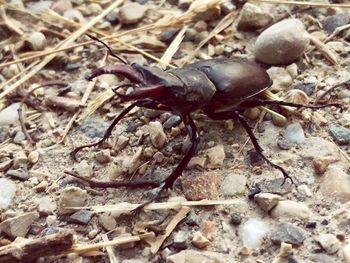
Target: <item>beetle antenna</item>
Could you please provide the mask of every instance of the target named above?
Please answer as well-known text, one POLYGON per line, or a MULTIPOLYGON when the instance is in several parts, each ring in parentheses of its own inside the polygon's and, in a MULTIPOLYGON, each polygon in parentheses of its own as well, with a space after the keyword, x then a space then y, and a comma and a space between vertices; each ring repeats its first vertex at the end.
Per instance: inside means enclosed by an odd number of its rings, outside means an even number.
POLYGON ((103 41, 87 33, 86 34, 87 36, 92 39, 100 43, 105 46, 108 50, 109 55, 110 55, 125 64, 129 64, 128 61, 123 58, 122 57, 115 54, 114 53, 110 47, 103 41))

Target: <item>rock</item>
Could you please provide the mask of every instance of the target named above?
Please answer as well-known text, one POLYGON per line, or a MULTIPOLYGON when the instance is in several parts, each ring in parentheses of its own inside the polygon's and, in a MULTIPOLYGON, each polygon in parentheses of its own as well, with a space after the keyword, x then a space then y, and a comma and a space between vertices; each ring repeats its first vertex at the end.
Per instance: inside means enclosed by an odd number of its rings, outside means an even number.
POLYGON ((332 156, 335 158, 339 158, 339 153, 337 147, 334 143, 328 141, 322 138, 318 137, 310 137, 306 138, 304 143, 300 145, 301 147, 300 151, 297 151, 301 154, 302 158, 306 158, 313 159, 316 157, 325 156, 332 156))
POLYGON ((318 242, 323 249, 329 254, 333 254, 337 252, 340 248, 341 243, 340 242, 333 234, 321 234, 315 238, 316 242, 318 242))
POLYGON ((119 11, 119 20, 121 24, 128 25, 137 23, 141 21, 147 9, 147 7, 143 5, 141 5, 137 3, 129 3, 122 6, 119 11))
POLYGON ((275 244, 279 245, 283 242, 298 246, 302 245, 302 244, 306 237, 304 231, 300 228, 289 223, 281 223, 274 229, 271 235, 271 241, 275 244))
POLYGON ((30 212, 14 217, 10 218, 0 223, 0 230, 7 234, 11 239, 15 239, 17 237, 25 237, 29 230, 30 225, 36 220, 39 218, 39 214, 36 212, 30 212))
POLYGON ((5 108, 0 111, 0 126, 2 126, 14 124, 18 122, 18 110, 21 104, 22 103, 14 103, 5 108))
POLYGON ((79 130, 87 136, 91 138, 101 137, 102 138, 109 125, 108 123, 101 119, 96 118, 92 118, 85 121, 79 126, 79 130))
POLYGON ((112 159, 110 154, 110 150, 108 149, 103 149, 105 150, 100 150, 100 151, 96 153, 95 157, 97 161, 101 164, 105 164, 109 163, 112 159))
POLYGON ((282 258, 287 258, 293 254, 292 247, 292 245, 284 242, 281 242, 280 252, 279 253, 277 258, 282 259, 280 258, 284 259, 282 258))
POLYGON ((316 84, 314 83, 306 83, 298 82, 294 87, 293 85, 293 89, 297 89, 300 90, 304 92, 309 96, 313 94, 316 87, 316 84))
POLYGON ((47 196, 44 196, 37 201, 38 205, 38 210, 40 215, 42 215, 46 216, 53 213, 57 208, 57 206, 55 202, 53 202, 51 198, 47 196))
POLYGON ((237 7, 233 4, 234 3, 230 1, 228 2, 226 1, 221 4, 221 9, 222 13, 226 15, 237 9, 237 7))
POLYGON ((220 145, 215 146, 207 150, 207 153, 209 161, 208 167, 211 168, 219 168, 223 166, 224 158, 225 160, 225 155, 224 146, 220 144, 220 145))
POLYGON ((332 257, 329 256, 325 254, 314 254, 310 256, 310 258, 311 262, 324 263, 335 263, 332 258, 332 257))
POLYGON ((52 10, 60 14, 62 14, 66 11, 73 8, 72 3, 70 0, 57 0, 59 1, 55 1, 52 7, 52 10))
POLYGON ((311 197, 312 195, 312 193, 310 189, 307 185, 303 184, 304 185, 299 185, 297 188, 298 192, 303 195, 307 197, 311 197))
POLYGON ((279 217, 286 218, 297 218, 303 220, 307 220, 311 217, 311 212, 309 208, 304 204, 293 201, 287 200, 282 200, 284 201, 279 201, 277 205, 271 212, 271 216, 274 218, 281 218, 279 217))
POLYGON ((198 156, 193 156, 195 157, 192 157, 187 166, 188 169, 196 167, 204 168, 207 160, 207 158, 198 156))
POLYGON ((80 224, 87 225, 90 221, 93 215, 93 212, 88 210, 80 210, 76 212, 69 217, 69 221, 80 224))
POLYGON ((345 145, 350 144, 350 129, 344 127, 336 124, 331 124, 329 128, 330 133, 332 137, 333 137, 337 144, 341 145, 345 145))
POLYGON ((22 168, 26 168, 28 161, 28 159, 24 151, 19 151, 15 153, 13 160, 13 164, 12 168, 15 169, 22 168))
POLYGON ((99 222, 101 226, 102 226, 104 230, 109 231, 110 231, 116 228, 117 224, 115 219, 113 217, 106 213, 102 213, 104 214, 99 215, 99 222))
POLYGON ((275 194, 267 193, 258 193, 260 194, 256 194, 254 197, 255 202, 259 205, 260 208, 266 212, 268 212, 277 205, 279 201, 283 199, 281 196, 275 194))
POLYGON ((276 194, 283 195, 287 193, 291 192, 294 187, 294 185, 288 180, 287 179, 284 183, 284 178, 276 178, 278 179, 266 180, 262 181, 258 183, 258 187, 259 187, 261 192, 265 192, 272 193, 276 194))
POLYGON ((270 14, 262 10, 259 6, 249 3, 245 3, 240 12, 240 14, 238 18, 237 26, 238 30, 247 30, 247 31, 261 28, 267 25, 272 22, 273 18, 270 14))
POLYGON ((80 11, 76 9, 69 9, 64 12, 63 15, 66 19, 72 20, 76 22, 78 22, 82 24, 86 22, 85 18, 84 17, 80 11))
POLYGON ((218 199, 218 191, 217 187, 218 181, 218 174, 214 172, 206 172, 198 176, 190 176, 181 178, 182 187, 187 200, 218 199))
POLYGON ((347 263, 350 263, 350 243, 348 244, 345 246, 344 246, 343 250, 343 254, 345 259, 347 263))
POLYGON ((17 168, 19 169, 11 169, 6 172, 5 176, 22 181, 25 181, 29 179, 29 174, 27 170, 28 169, 21 168, 17 168))
POLYGON ((91 177, 93 172, 92 167, 86 160, 83 160, 76 164, 74 164, 74 168, 77 173, 81 176, 86 177, 91 177))
POLYGON ((60 214, 67 214, 75 212, 75 210, 64 208, 67 207, 81 207, 85 205, 85 202, 87 197, 87 193, 86 191, 74 186, 71 186, 64 188, 61 193, 60 196, 58 203, 58 210, 60 214))
POLYGON ((349 174, 345 173, 342 169, 334 165, 330 165, 322 178, 322 181, 319 186, 319 190, 322 194, 325 197, 342 202, 343 203, 350 201, 350 181, 349 174))
POLYGON ((180 250, 187 249, 188 245, 188 244, 187 240, 188 236, 186 232, 182 230, 180 230, 174 235, 173 242, 173 247, 180 250))
POLYGON ((202 223, 201 227, 201 231, 204 237, 208 239, 209 240, 213 240, 214 233, 215 229, 215 222, 207 220, 206 220, 202 223))
POLYGON ((163 124, 164 129, 171 129, 171 128, 176 126, 180 124, 181 122, 181 117, 177 115, 171 115, 163 124))
POLYGON ((318 174, 324 174, 327 169, 329 165, 339 160, 337 159, 336 159, 332 156, 323 156, 319 157, 315 157, 313 160, 313 163, 315 171, 318 174))
POLYGON ((237 195, 244 194, 246 190, 246 186, 247 180, 245 175, 241 174, 231 174, 226 176, 221 185, 220 189, 220 193, 226 196, 231 197, 237 195))
POLYGON ((129 138, 125 136, 121 135, 118 138, 118 139, 116 143, 116 150, 120 151, 126 147, 129 142, 129 138))
POLYGON ((182 9, 186 9, 192 4, 193 0, 178 0, 178 7, 182 9))
POLYGON ((238 225, 240 225, 242 221, 242 217, 240 213, 236 212, 235 212, 231 214, 230 219, 230 223, 237 226, 238 225))
POLYGON ((140 161, 142 154, 142 147, 138 147, 136 150, 136 151, 132 157, 130 158, 124 158, 123 163, 123 170, 127 170, 128 172, 128 174, 135 174, 133 173, 137 171, 136 170, 140 167, 140 161))
POLYGON ((13 139, 13 142, 17 144, 21 144, 26 138, 24 133, 22 131, 18 131, 13 139))
POLYGON ((150 122, 148 126, 148 129, 151 141, 153 146, 159 149, 163 147, 167 139, 166 135, 160 122, 156 121, 154 122, 150 122))
POLYGON ((29 47, 34 51, 38 51, 43 50, 46 48, 47 44, 47 42, 46 38, 44 34, 40 32, 33 32, 26 38, 26 42, 29 47))
POLYGON ((205 237, 204 237, 200 231, 196 231, 193 236, 192 243, 194 246, 200 249, 202 249, 210 245, 212 243, 205 237))
POLYGON ((344 12, 345 13, 342 13, 331 16, 326 17, 322 22, 323 29, 329 34, 333 33, 336 29, 337 27, 345 25, 349 23, 350 23, 350 16, 348 13, 344 12))
POLYGON ((288 141, 292 143, 302 144, 305 140, 305 137, 304 132, 302 126, 298 123, 292 123, 287 126, 284 132, 284 133, 283 137, 288 141))
POLYGON ((10 179, 4 178, 0 178, 0 186, 1 184, 0 191, 0 210, 7 209, 11 204, 14 197, 16 193, 16 184, 12 181, 10 179))
POLYGON ((301 21, 297 19, 286 19, 275 24, 270 27, 261 33, 257 39, 255 45, 255 58, 267 64, 274 65, 290 64, 291 63, 300 57, 308 45, 309 43, 309 37, 301 21))
POLYGON ((174 28, 170 29, 166 31, 162 32, 159 38, 161 41, 167 43, 171 43, 172 41, 176 36, 180 29, 181 28, 174 28))
POLYGON ((13 160, 11 158, 7 157, 4 157, 0 159, 0 172, 4 172, 8 170, 12 165, 13 164, 13 160))
POLYGON ((193 29, 195 29, 197 33, 204 32, 202 31, 207 31, 208 27, 207 23, 204 21, 199 21, 195 23, 193 27, 193 29))
POLYGON ((259 247, 262 243, 263 239, 266 235, 268 233, 269 229, 268 225, 263 221, 259 219, 252 218, 247 221, 246 221, 242 227, 241 232, 241 238, 244 245, 250 249, 255 249, 259 247))
POLYGON ((37 163, 39 159, 40 154, 39 153, 38 151, 31 151, 28 155, 28 161, 33 164, 37 163))
POLYGON ((292 85, 293 81, 290 75, 287 70, 282 67, 271 67, 266 71, 271 79, 272 79, 273 83, 271 87, 272 90, 278 90, 276 91, 285 90, 288 88, 292 85))
POLYGON ((184 250, 178 253, 167 257, 166 259, 166 263, 205 263, 221 263, 230 262, 225 260, 225 256, 221 254, 213 252, 200 252, 193 250, 184 250))

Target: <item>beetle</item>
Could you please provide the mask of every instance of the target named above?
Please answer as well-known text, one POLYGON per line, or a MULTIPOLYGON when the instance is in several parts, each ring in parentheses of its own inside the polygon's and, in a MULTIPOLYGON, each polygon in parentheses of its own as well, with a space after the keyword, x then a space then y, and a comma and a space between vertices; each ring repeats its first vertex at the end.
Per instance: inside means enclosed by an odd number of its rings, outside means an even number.
POLYGON ((339 106, 338 104, 312 105, 306 105, 281 101, 274 101, 265 99, 259 96, 273 84, 266 70, 254 62, 242 59, 222 58, 203 60, 187 65, 182 68, 163 70, 157 67, 143 66, 135 63, 129 64, 118 57, 123 63, 108 65, 95 69, 85 78, 90 81, 103 74, 114 74, 125 78, 131 82, 120 85, 112 90, 124 101, 134 101, 117 116, 106 131, 102 139, 94 143, 80 146, 72 151, 73 159, 82 148, 97 146, 109 138, 113 129, 124 116, 136 106, 145 108, 172 112, 180 116, 185 126, 190 139, 190 146, 177 166, 167 178, 160 183, 145 181, 125 182, 127 181, 100 183, 83 178, 76 174, 68 173, 92 184, 92 186, 109 187, 144 187, 148 186, 157 187, 155 198, 165 189, 171 188, 176 180, 180 176, 194 154, 200 139, 196 126, 191 116, 192 111, 202 110, 208 117, 214 120, 238 120, 247 133, 256 151, 264 160, 283 174, 284 180, 289 179, 293 181, 284 168, 272 162, 266 157, 245 117, 242 113, 245 109, 259 106, 278 105, 289 106, 298 108, 305 107, 315 109, 331 106, 339 106), (128 94, 123 94, 118 91, 123 87, 134 87, 133 91, 128 94))

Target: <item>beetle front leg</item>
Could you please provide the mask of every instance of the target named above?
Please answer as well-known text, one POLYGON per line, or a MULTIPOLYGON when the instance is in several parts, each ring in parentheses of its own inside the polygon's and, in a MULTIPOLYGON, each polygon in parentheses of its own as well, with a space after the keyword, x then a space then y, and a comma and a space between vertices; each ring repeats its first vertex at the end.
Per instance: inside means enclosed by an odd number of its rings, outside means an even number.
POLYGON ((281 171, 284 177, 283 185, 288 178, 292 183, 294 183, 293 180, 283 168, 269 160, 263 153, 263 149, 262 148, 258 143, 258 141, 253 132, 251 127, 247 124, 246 118, 237 111, 236 111, 214 112, 210 110, 205 111, 205 113, 211 118, 217 120, 238 119, 241 124, 246 131, 257 153, 268 163, 273 167, 281 171))

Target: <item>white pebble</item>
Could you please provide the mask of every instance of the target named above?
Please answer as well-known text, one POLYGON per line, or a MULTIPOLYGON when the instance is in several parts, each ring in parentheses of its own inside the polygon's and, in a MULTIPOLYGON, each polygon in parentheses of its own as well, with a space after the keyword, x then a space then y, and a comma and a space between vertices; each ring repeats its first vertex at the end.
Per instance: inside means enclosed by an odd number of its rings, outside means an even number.
POLYGON ((269 229, 267 224, 261 220, 252 218, 253 219, 250 219, 244 224, 241 233, 242 243, 250 249, 254 249, 258 248, 261 244, 263 240, 263 239, 268 232, 269 229))

